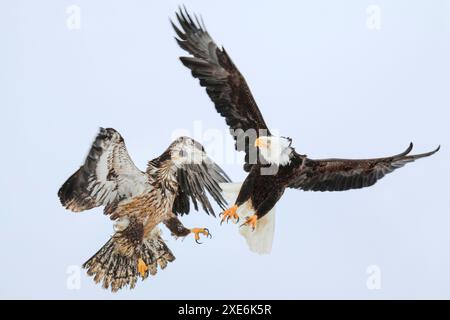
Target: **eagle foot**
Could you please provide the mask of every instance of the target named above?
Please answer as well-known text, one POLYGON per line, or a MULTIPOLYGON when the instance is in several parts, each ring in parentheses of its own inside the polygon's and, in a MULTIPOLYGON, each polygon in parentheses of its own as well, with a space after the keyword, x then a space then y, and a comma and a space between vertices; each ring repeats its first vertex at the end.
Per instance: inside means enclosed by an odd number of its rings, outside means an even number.
POLYGON ((230 208, 226 210, 218 216, 222 216, 221 225, 225 220, 228 224, 228 222, 231 218, 233 222, 233 220, 235 220, 234 223, 238 223, 239 221, 239 217, 237 213, 237 205, 235 205, 230 208))
POLYGON ((202 243, 198 241, 200 238, 200 234, 202 234, 206 236, 207 237, 212 238, 212 236, 207 228, 193 228, 192 230, 191 228, 191 233, 194 233, 194 236, 196 243, 200 244, 202 243))
POLYGON ((245 225, 251 227, 253 231, 254 230, 255 230, 257 224, 258 218, 259 217, 255 214, 247 218, 245 222, 241 225, 241 227, 245 225))
POLYGON ((138 261, 138 271, 143 279, 148 269, 148 267, 144 261, 143 262, 142 258, 139 258, 138 261))

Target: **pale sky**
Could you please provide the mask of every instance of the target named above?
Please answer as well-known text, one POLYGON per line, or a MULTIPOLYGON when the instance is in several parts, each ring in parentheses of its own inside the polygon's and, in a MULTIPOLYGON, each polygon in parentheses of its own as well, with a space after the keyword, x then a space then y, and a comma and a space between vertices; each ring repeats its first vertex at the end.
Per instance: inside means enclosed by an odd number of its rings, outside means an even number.
POLYGON ((188 227, 208 227, 214 237, 197 246, 192 237, 176 241, 163 226, 164 236, 177 259, 164 270, 129 290, 113 294, 99 287, 81 269, 79 287, 71 282, 82 264, 110 238, 113 224, 100 208, 77 214, 64 210, 56 197, 59 187, 82 163, 99 127, 114 127, 124 136, 130 155, 141 169, 168 146, 172 137, 183 131, 200 141, 234 181, 243 181, 245 174, 233 148, 226 127, 202 88, 177 58, 183 53, 175 43, 169 22, 180 1, 79 1, 4 1, 0 3, 0 90, 2 153, 0 164, 3 170, 0 182, 2 231, 0 235, 0 298, 126 299, 301 298, 450 298, 450 215, 448 187, 449 140, 450 4, 445 0, 424 1, 184 1, 189 10, 201 14, 212 37, 226 49, 247 80, 269 127, 293 138, 296 151, 317 158, 341 157, 360 158, 385 156, 400 153, 413 140, 416 152, 430 151, 440 144, 442 148, 437 155, 408 165, 378 182, 374 187, 339 193, 308 193, 289 189, 278 203, 274 246, 271 255, 261 257, 250 252, 235 225, 218 226, 220 221, 197 211, 181 220, 188 227), (76 29, 66 10, 72 4, 80 10, 80 29, 76 29), (380 287, 367 286, 370 270, 380 271, 380 287))

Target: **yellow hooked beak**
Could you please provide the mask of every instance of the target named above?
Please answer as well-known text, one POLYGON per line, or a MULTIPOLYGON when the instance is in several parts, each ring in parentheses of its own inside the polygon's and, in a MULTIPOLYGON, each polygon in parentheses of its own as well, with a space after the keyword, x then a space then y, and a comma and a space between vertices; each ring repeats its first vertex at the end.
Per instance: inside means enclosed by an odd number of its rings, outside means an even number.
POLYGON ((261 148, 266 147, 267 147, 267 143, 265 142, 260 138, 256 138, 255 143, 255 147, 261 148))

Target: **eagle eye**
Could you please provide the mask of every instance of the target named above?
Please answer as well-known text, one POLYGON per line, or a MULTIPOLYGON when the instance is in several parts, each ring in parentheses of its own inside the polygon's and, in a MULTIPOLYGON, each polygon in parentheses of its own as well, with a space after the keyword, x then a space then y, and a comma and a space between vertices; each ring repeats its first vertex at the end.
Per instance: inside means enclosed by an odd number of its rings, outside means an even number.
POLYGON ((179 156, 182 157, 186 157, 187 156, 187 152, 184 150, 182 148, 179 152, 179 156))

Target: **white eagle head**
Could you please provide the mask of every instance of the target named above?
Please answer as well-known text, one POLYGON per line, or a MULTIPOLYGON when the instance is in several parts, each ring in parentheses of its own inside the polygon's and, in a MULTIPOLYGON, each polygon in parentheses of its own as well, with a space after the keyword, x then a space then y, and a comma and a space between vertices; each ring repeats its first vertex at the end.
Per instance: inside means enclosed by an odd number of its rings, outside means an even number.
POLYGON ((293 150, 291 146, 292 140, 293 139, 285 137, 267 136, 261 136, 255 140, 255 145, 260 151, 260 153, 267 162, 280 166, 286 165, 290 163, 291 154, 293 150))
POLYGON ((205 160, 206 154, 202 145, 198 142, 191 138, 183 136, 184 137, 180 137, 173 142, 170 148, 171 158, 177 167, 186 164, 200 164, 205 160))

